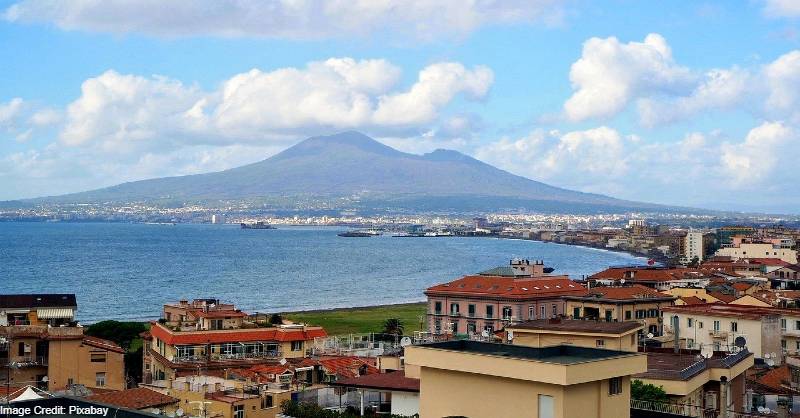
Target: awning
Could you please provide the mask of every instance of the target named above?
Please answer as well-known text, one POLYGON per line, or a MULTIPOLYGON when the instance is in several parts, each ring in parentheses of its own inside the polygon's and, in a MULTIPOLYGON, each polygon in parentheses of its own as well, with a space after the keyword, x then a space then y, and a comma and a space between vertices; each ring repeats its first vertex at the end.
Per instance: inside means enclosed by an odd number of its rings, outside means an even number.
POLYGON ((73 318, 74 314, 73 309, 69 308, 42 308, 37 310, 37 317, 41 319, 69 319, 73 318))

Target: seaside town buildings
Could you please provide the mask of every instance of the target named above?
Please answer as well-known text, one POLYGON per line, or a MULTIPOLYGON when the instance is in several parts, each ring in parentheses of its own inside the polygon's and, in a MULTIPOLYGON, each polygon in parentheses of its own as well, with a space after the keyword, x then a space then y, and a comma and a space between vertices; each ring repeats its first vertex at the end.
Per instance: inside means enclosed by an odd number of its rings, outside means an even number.
POLYGON ((27 295, 0 295, 0 367, 0 381, 5 382, 10 386, 30 385, 46 390, 62 389, 75 385, 81 385, 87 388, 120 390, 125 388, 124 363, 124 350, 112 341, 84 335, 84 329, 75 325, 73 321, 77 306, 75 294, 31 294, 27 295))
POLYGON ((662 334, 662 308, 672 306, 677 298, 674 296, 658 292, 651 288, 637 284, 625 286, 604 286, 589 288, 584 295, 571 295, 565 296, 567 314, 573 319, 602 320, 609 322, 616 321, 637 321, 645 326, 645 332, 657 336, 662 334))

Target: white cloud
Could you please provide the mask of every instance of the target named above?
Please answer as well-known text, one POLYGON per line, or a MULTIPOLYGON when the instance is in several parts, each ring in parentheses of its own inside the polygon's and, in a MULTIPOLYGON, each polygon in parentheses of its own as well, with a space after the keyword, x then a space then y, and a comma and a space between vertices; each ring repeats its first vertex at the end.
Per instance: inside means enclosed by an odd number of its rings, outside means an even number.
POLYGON ((792 18, 800 17, 800 3, 796 0, 765 0, 765 4, 764 11, 767 16, 779 18, 781 17, 792 18))
POLYGON ((0 103, 0 129, 12 129, 16 124, 18 118, 22 115, 23 101, 21 98, 14 98, 5 103, 0 103))
POLYGON ((282 68, 267 72, 256 69, 235 75, 222 83, 219 90, 209 92, 161 76, 145 77, 108 71, 83 83, 80 97, 67 107, 65 124, 60 136, 62 143, 73 146, 92 146, 104 148, 110 153, 135 153, 154 148, 169 149, 180 146, 206 144, 256 143, 294 139, 298 136, 347 129, 362 129, 375 132, 390 132, 394 129, 426 129, 438 119, 440 111, 461 94, 470 99, 479 99, 486 95, 492 83, 492 71, 484 67, 469 69, 458 63, 436 63, 421 70, 417 81, 405 91, 397 88, 401 70, 385 60, 355 60, 347 57, 309 63, 305 68, 282 68))
POLYGON ((592 38, 585 42, 581 58, 571 65, 570 80, 575 91, 563 106, 569 120, 577 121, 593 118, 608 118, 622 111, 630 101, 637 97, 668 92, 677 89, 682 89, 691 83, 693 77, 688 69, 675 63, 669 46, 664 38, 657 34, 648 34, 643 42, 622 43, 614 37, 604 39, 592 38))
POLYGON ((763 71, 767 85, 768 93, 765 105, 766 110, 769 114, 776 115, 788 116, 796 119, 800 119, 800 78, 800 51, 796 50, 789 53, 785 54, 766 66, 763 71))
POLYGON ((157 0, 73 0, 69 2, 54 0, 23 0, 9 7, 4 13, 5 19, 14 22, 42 22, 53 23, 62 29, 117 33, 139 33, 156 36, 205 36, 310 39, 382 33, 395 33, 425 39, 441 36, 462 36, 483 26, 499 24, 534 23, 553 24, 562 20, 564 0, 283 0, 246 1, 228 0, 161 1, 157 0))
POLYGON ((780 122, 765 122, 750 130, 743 139, 728 138, 719 132, 701 133, 695 131, 676 141, 664 142, 646 141, 635 135, 624 135, 613 129, 606 127, 563 133, 556 131, 537 130, 520 139, 505 138, 478 148, 476 152, 477 158, 520 175, 568 188, 611 195, 632 200, 723 208, 720 203, 746 205, 739 197, 745 194, 752 207, 770 205, 771 210, 779 212, 795 212, 794 207, 776 207, 782 202, 789 205, 800 205, 800 199, 791 191, 797 188, 793 168, 800 159, 800 137, 796 128, 780 122))

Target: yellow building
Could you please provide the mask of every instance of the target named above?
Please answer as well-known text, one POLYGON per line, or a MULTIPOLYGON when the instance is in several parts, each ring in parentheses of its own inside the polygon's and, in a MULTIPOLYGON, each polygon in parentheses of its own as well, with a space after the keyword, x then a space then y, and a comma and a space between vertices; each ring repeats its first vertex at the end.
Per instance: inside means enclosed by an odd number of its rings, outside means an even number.
POLYGON ((510 344, 534 347, 544 347, 560 345, 572 345, 582 347, 599 348, 631 352, 636 352, 638 348, 638 334, 645 326, 637 321, 619 322, 593 321, 557 319, 555 320, 540 320, 523 322, 510 325, 505 328, 505 338, 510 344))
POLYGON ((622 418, 630 416, 630 375, 647 371, 645 355, 635 353, 579 347, 566 345, 540 348, 459 340, 405 347, 406 376, 415 367, 419 368, 420 389, 419 412, 421 417, 467 416, 471 418, 517 418, 524 416, 543 418, 581 417, 590 418, 622 418))
POLYGON ((676 299, 674 296, 659 292, 649 287, 637 284, 622 286, 601 286, 590 288, 585 296, 565 296, 566 306, 566 314, 575 319, 615 321, 638 321, 644 325, 647 332, 657 336, 662 334, 662 322, 661 309, 673 305, 676 299))
POLYGON ((789 248, 783 248, 779 245, 773 243, 763 242, 744 242, 737 245, 721 248, 716 252, 715 256, 725 256, 730 257, 735 260, 743 259, 762 258, 774 258, 782 260, 790 264, 798 264, 797 251, 789 248))
POLYGON ((291 399, 291 391, 277 388, 270 385, 257 385, 242 381, 202 375, 181 377, 168 381, 162 381, 155 384, 141 386, 179 400, 179 404, 184 413, 191 416, 201 416, 217 418, 275 418, 280 411, 280 406, 283 401, 291 399))
POLYGON ((18 385, 34 385, 46 390, 62 389, 75 384, 90 388, 121 390, 126 387, 124 376, 124 350, 111 341, 83 335, 83 328, 75 327, 65 327, 49 328, 45 326, 36 326, 14 326, 0 327, 0 364, 11 366, 2 368, 2 380, 18 385))

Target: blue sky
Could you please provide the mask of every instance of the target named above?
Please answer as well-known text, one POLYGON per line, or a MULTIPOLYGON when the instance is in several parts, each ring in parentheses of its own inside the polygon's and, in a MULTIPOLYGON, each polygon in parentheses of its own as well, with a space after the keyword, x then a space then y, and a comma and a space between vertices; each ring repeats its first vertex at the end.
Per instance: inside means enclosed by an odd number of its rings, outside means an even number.
POLYGON ((262 159, 308 136, 356 128, 402 150, 418 153, 451 147, 518 174, 559 186, 637 200, 723 209, 800 213, 800 190, 789 168, 800 156, 800 7, 793 0, 675 1, 670 2, 549 0, 491 2, 375 0, 365 9, 354 2, 331 1, 238 3, 223 1, 157 2, 75 0, 71 1, 0 1, 0 199, 13 199, 85 190, 138 179, 218 170, 262 159))

